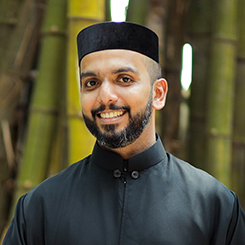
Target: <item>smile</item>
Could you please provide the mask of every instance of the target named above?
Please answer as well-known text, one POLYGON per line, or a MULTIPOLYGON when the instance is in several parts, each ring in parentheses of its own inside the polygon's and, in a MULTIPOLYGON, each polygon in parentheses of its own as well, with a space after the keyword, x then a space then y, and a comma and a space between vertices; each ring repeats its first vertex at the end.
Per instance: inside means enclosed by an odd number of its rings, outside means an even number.
POLYGON ((114 111, 116 112, 112 112, 100 113, 99 116, 104 119, 109 119, 119 117, 123 115, 125 113, 122 111, 114 111))

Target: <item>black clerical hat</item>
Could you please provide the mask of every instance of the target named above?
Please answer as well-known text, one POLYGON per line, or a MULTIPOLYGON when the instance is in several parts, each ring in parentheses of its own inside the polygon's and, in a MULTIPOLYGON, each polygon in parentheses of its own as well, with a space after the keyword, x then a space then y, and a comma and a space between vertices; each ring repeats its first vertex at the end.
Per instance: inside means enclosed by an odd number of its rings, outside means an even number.
POLYGON ((158 37, 155 32, 143 26, 137 24, 126 22, 117 23, 115 22, 104 22, 98 24, 92 25, 84 29, 78 34, 77 39, 78 51, 79 63, 84 56, 90 53, 103 50, 110 49, 123 49, 135 51, 145 55, 149 57, 159 63, 158 37))

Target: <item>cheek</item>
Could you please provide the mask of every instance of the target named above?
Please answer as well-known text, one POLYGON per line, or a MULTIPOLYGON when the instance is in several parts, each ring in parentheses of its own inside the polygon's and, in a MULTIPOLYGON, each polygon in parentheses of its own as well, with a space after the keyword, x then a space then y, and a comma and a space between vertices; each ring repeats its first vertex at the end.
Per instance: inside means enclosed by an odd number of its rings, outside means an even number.
POLYGON ((151 88, 141 87, 142 88, 137 87, 139 88, 131 89, 132 90, 128 91, 127 96, 128 100, 127 98, 128 103, 131 107, 139 110, 141 108, 148 102, 150 96, 151 90, 151 88))
POLYGON ((89 112, 91 112, 92 106, 92 100, 89 96, 83 95, 82 94, 80 100, 82 111, 84 114, 89 115, 89 112))

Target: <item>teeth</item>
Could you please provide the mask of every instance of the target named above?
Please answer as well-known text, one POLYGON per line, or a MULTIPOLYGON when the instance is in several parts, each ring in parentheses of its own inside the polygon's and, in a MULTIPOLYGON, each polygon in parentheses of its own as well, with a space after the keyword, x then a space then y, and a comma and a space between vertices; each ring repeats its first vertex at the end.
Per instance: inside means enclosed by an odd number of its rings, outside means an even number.
POLYGON ((123 111, 118 111, 120 112, 114 112, 106 113, 102 113, 100 114, 101 118, 107 118, 105 119, 109 118, 113 118, 121 116, 123 113, 123 111))

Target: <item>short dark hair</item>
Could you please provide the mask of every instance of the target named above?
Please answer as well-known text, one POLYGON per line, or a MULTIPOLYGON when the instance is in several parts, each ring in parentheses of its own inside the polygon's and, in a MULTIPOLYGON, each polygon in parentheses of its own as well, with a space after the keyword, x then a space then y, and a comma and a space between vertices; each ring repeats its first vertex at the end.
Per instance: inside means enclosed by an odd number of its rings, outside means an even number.
POLYGON ((147 57, 146 56, 143 60, 144 63, 147 69, 150 76, 151 82, 152 85, 156 80, 160 79, 162 74, 160 73, 162 72, 161 69, 161 65, 153 60, 147 57))

